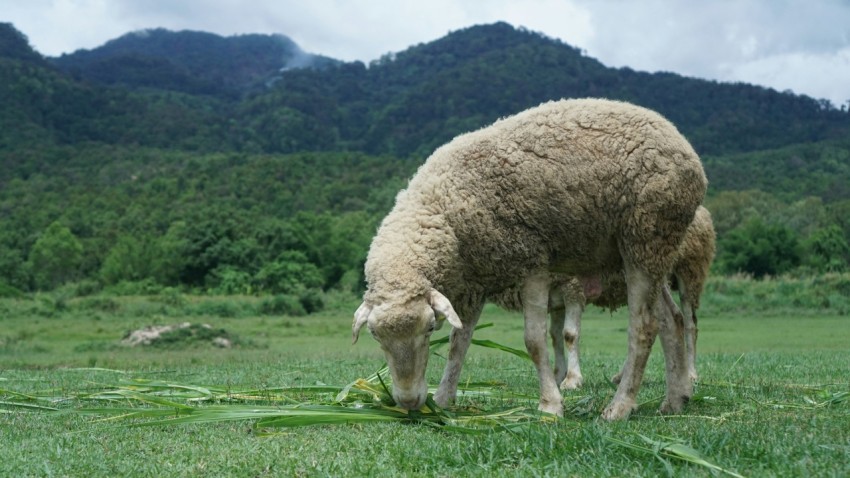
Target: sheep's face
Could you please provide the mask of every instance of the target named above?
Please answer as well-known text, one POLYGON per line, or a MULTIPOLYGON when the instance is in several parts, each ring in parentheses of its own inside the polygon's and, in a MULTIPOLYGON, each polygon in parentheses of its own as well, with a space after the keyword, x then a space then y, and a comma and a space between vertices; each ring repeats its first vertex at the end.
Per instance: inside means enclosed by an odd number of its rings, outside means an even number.
POLYGON ((461 323, 448 300, 437 291, 432 291, 429 295, 412 298, 400 303, 389 301, 377 304, 363 303, 355 314, 353 329, 353 338, 356 343, 361 326, 367 325, 371 335, 379 342, 385 354, 393 382, 393 398, 400 407, 411 410, 418 409, 425 404, 428 390, 425 375, 429 354, 429 343, 431 334, 447 320, 455 327, 460 327, 461 323))

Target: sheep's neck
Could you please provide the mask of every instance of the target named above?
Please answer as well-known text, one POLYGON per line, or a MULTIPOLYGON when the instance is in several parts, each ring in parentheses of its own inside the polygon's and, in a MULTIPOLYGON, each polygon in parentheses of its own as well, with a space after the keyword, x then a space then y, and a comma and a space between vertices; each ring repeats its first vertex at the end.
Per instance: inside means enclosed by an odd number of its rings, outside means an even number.
POLYGON ((412 298, 429 292, 433 288, 441 289, 447 282, 451 260, 446 256, 455 249, 451 232, 441 227, 435 227, 429 222, 434 218, 419 217, 412 219, 386 222, 375 241, 381 252, 374 257, 370 257, 367 266, 367 277, 370 282, 370 290, 378 294, 388 293, 396 295, 400 292, 412 298))

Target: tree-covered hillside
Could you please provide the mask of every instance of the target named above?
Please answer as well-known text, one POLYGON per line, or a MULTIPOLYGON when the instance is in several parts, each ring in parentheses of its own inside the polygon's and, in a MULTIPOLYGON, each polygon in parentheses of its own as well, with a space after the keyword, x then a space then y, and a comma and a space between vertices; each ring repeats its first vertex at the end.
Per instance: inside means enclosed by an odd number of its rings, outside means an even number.
POLYGON ((278 76, 283 69, 311 67, 322 68, 337 62, 328 58, 303 52, 291 39, 282 35, 241 35, 227 38, 208 33, 188 31, 174 32, 163 29, 148 29, 127 34, 93 50, 80 50, 51 60, 55 65, 75 77, 106 85, 118 85, 134 88, 152 88, 189 93, 239 97, 244 94, 261 88, 278 76))
POLYGON ((744 84, 724 84, 663 73, 652 74, 611 68, 554 39, 499 23, 464 29, 364 65, 322 59, 312 67, 285 69, 300 49, 283 37, 252 35, 224 38, 202 33, 156 30, 124 36, 97 49, 47 60, 31 49, 25 36, 7 24, 0 24, 0 290, 49 290, 70 282, 85 290, 108 287, 117 292, 169 286, 233 293, 279 293, 311 305, 319 289, 357 289, 368 242, 397 192, 431 150, 458 134, 550 99, 595 96, 628 100, 658 110, 674 121, 702 155, 711 185, 707 204, 714 215, 720 240, 716 271, 774 274, 790 271, 815 272, 850 269, 850 114, 821 101, 744 84))
POLYGON ((17 41, 0 41, 0 137, 2 175, 16 175, 19 167, 28 172, 33 167, 21 158, 34 157, 41 162, 32 150, 56 144, 77 144, 96 142, 124 147, 145 146, 186 149, 215 149, 225 146, 227 105, 217 99, 162 91, 137 91, 120 88, 109 88, 76 80, 53 67, 30 48, 25 37, 8 24, 0 24, 0 38, 17 38, 17 41))
POLYGON ((324 70, 300 70, 284 76, 270 91, 247 101, 240 112, 256 135, 247 139, 267 151, 287 152, 304 146, 278 140, 295 135, 312 138, 309 148, 345 147, 374 153, 425 156, 436 147, 460 133, 549 100, 574 97, 603 97, 626 100, 657 110, 672 120, 703 154, 743 152, 839 137, 850 131, 850 115, 813 99, 745 84, 725 84, 666 73, 653 74, 609 68, 572 47, 541 35, 502 23, 462 29, 434 42, 416 46, 368 65, 346 64, 324 70))

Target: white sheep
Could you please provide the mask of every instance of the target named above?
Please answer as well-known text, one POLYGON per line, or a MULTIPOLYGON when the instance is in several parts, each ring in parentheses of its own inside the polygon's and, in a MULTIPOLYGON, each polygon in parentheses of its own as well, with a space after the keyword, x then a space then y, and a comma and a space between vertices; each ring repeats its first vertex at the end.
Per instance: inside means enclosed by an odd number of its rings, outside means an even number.
MULTIPOLYGON (((550 333, 555 354, 555 378, 563 391, 579 388, 583 381, 580 365, 579 345, 582 313, 587 303, 612 310, 627 304, 626 285, 622 273, 596 278, 578 278, 555 274, 551 275, 549 306, 551 320, 550 333)), ((697 311, 700 305, 700 299, 715 253, 716 236, 709 211, 701 206, 697 210, 693 221, 688 228, 670 279, 680 294, 681 312, 669 296, 669 292, 665 291, 665 305, 671 314, 683 317, 688 375, 692 381, 698 380, 695 365, 697 333, 697 311)), ((508 310, 523 310, 518 288, 505 291, 490 300, 508 310)), ((611 379, 615 383, 619 383, 622 372, 611 379)))
POLYGON ((393 380, 393 397, 402 408, 417 409, 425 403, 428 390, 425 378, 430 334, 446 319, 453 327, 446 369, 434 399, 442 407, 454 401, 463 360, 485 299, 521 283, 525 322, 525 343, 540 376, 540 410, 559 415, 563 413, 562 399, 548 360, 546 319, 550 271, 579 276, 625 271, 630 315, 628 356, 617 392, 602 414, 605 419, 625 419, 636 406, 636 398, 652 342, 660 326, 666 361, 667 393, 661 411, 679 411, 693 392, 684 367, 684 347, 680 326, 662 308, 660 291, 675 262, 676 253, 708 186, 698 155, 670 122, 652 111, 625 103, 596 99, 551 101, 457 138, 434 151, 401 193, 373 239, 365 266, 368 288, 352 322, 354 342, 365 324, 384 350, 393 380))

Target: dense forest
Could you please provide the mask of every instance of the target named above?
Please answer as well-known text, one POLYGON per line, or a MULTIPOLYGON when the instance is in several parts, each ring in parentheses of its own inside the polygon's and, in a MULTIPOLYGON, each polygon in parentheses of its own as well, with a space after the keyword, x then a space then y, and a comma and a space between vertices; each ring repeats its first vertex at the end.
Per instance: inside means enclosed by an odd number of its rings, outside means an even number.
POLYGON ((626 100, 657 110, 673 121, 701 153, 711 185, 706 203, 715 219, 719 240, 716 273, 746 272, 758 276, 795 272, 801 274, 848 270, 850 259, 850 112, 825 101, 750 85, 713 82, 676 75, 609 68, 572 47, 542 35, 499 23, 468 28, 365 64, 343 62, 304 52, 285 36, 245 35, 225 38, 206 33, 150 30, 128 34, 96 49, 46 59, 31 48, 25 35, 8 24, 0 24, 0 295, 67 288, 83 293, 106 289, 115 293, 138 293, 170 287, 209 293, 280 294, 313 309, 323 290, 355 291, 362 287, 362 265, 371 235, 399 189, 434 148, 463 132, 553 98, 596 96, 626 100))

